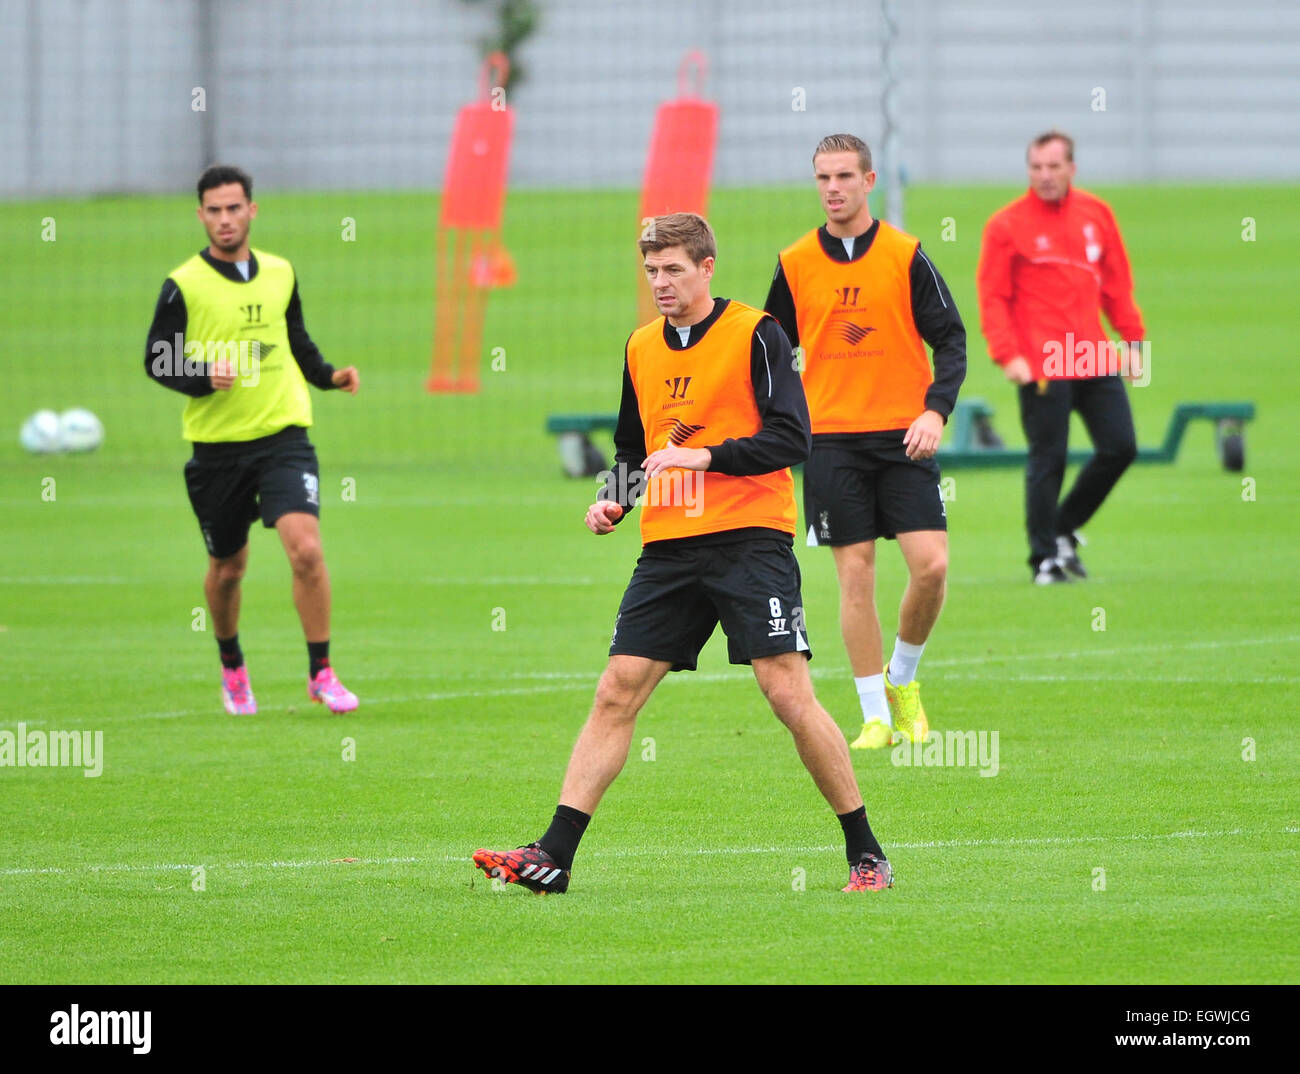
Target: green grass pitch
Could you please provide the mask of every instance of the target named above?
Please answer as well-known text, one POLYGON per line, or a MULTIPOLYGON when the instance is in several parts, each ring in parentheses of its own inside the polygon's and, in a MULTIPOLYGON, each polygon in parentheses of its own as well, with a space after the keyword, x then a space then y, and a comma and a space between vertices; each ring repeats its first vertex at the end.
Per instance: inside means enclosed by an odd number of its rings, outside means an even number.
MULTIPOLYGON (((306 658, 276 537, 256 529, 240 630, 262 713, 236 720, 220 710, 215 644, 197 620, 205 556, 181 483, 180 398, 143 376, 142 344, 162 277, 203 242, 189 198, 64 201, 0 205, 0 319, 6 387, 0 394, 0 731, 102 730, 103 775, 56 768, 0 768, 0 981, 17 982, 1296 982, 1296 947, 1298 656, 1295 437, 1300 418, 1291 302, 1300 225, 1295 187, 1107 188, 1126 236, 1152 341, 1152 383, 1131 393, 1142 444, 1157 442, 1176 401, 1255 400, 1244 474, 1221 470, 1207 426, 1194 427, 1176 465, 1133 468, 1088 530, 1089 583, 1042 591, 1028 584, 1017 471, 955 471, 949 600, 920 670, 935 727, 999 733, 999 768, 895 766, 889 753, 854 757, 871 819, 898 873, 893 891, 850 898, 839 830, 745 668, 729 668, 719 634, 695 673, 668 680, 645 708, 628 763, 587 834, 566 897, 493 890, 468 863, 475 847, 525 843, 548 823, 570 746, 584 717, 639 540, 629 527, 598 541, 580 523, 595 483, 563 479, 544 421, 548 412, 616 409, 623 342, 635 309, 635 193, 521 193, 509 199, 506 237, 520 281, 490 298, 483 348, 505 358, 477 396, 427 396, 436 201, 422 195, 261 193, 254 242, 296 262, 308 327, 330 360, 362 369, 360 396, 315 395, 327 558, 334 581, 334 666, 363 700, 358 714, 334 718, 304 700, 306 658), (92 456, 27 457, 15 435, 27 412, 77 405, 92 407, 108 428, 105 446, 92 456)), ((1014 188, 910 189, 909 222, 949 282, 971 333, 966 395, 988 398, 1007 441, 1021 443, 1012 394, 987 359, 979 331, 973 276, 983 222, 1014 188)), ((812 190, 717 190, 710 213, 722 246, 714 292, 761 305, 777 250, 820 219, 812 190)), ((828 555, 799 547, 818 693, 847 734, 858 722, 828 555)), ((882 548, 879 591, 883 628, 891 639, 904 572, 895 548, 882 548)))

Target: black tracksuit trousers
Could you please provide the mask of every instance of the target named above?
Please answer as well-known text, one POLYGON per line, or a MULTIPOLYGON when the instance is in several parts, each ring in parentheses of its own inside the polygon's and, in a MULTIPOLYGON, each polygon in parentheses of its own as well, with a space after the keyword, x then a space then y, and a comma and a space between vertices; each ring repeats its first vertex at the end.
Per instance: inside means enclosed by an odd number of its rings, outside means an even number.
POLYGON ((1020 414, 1028 446, 1025 488, 1026 518, 1031 566, 1057 554, 1056 538, 1080 528, 1094 515, 1137 453, 1136 436, 1123 377, 1116 375, 1082 379, 1048 380, 1044 392, 1035 381, 1019 387, 1020 414), (1058 504, 1067 461, 1070 411, 1079 411, 1096 452, 1083 467, 1065 499, 1058 504))

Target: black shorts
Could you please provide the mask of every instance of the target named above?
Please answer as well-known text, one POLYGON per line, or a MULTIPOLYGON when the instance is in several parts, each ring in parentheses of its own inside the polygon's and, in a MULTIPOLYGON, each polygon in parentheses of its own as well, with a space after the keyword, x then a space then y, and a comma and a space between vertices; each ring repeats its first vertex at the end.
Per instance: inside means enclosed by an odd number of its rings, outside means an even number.
POLYGON ((814 438, 811 455, 804 467, 804 500, 809 546, 822 545, 839 546, 885 538, 894 538, 899 533, 930 530, 947 531, 946 510, 941 495, 939 466, 934 459, 914 460, 907 458, 902 432, 862 434, 835 440, 814 438))
POLYGON ((644 547, 621 603, 609 652, 671 662, 673 671, 696 670, 698 655, 720 621, 727 636, 730 663, 749 664, 755 658, 802 651, 811 660, 804 621, 800 571, 789 539, 774 532, 772 537, 750 537, 727 543, 654 542, 644 547))
POLYGON ((195 452, 184 468, 187 490, 209 554, 217 559, 232 556, 246 545, 250 524, 260 516, 266 528, 272 528, 283 514, 300 511, 319 517, 319 472, 316 454, 303 428, 292 426, 270 436, 246 442, 195 445, 195 452))

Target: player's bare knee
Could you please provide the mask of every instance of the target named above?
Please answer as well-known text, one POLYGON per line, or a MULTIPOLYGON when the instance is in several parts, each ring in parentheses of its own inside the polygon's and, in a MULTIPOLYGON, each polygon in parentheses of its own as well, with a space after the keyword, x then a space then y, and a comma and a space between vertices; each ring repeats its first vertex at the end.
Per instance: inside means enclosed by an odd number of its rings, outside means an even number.
POLYGON ((288 550, 288 555, 294 574, 300 577, 309 577, 317 573, 324 566, 323 551, 320 542, 311 540, 298 543, 288 550))
POLYGON ((875 576, 875 563, 874 544, 867 544, 836 549, 835 564, 842 590, 849 589, 860 592, 864 590, 868 595, 873 591, 875 576))
POLYGON ((838 570, 838 576, 841 602, 851 605, 864 605, 874 607, 875 573, 874 566, 838 570))
POLYGON ((874 593, 875 573, 874 568, 867 568, 851 572, 844 576, 841 582, 842 592, 848 594, 854 599, 868 602, 874 600, 874 593))
POLYGON ((768 695, 768 700, 774 714, 790 732, 798 737, 808 725, 808 721, 816 716, 817 706, 810 693, 790 690, 768 695))
POLYGON ((937 552, 923 558, 910 572, 911 581, 919 587, 931 591, 942 591, 945 585, 948 566, 948 557, 946 552, 937 552))
POLYGON ((776 716, 789 726, 792 721, 798 721, 808 709, 812 700, 810 683, 800 680, 797 676, 775 675, 765 675, 759 679, 760 688, 776 716))
POLYGON ((595 698, 594 711, 608 718, 634 718, 636 714, 635 703, 642 685, 640 677, 625 669, 611 665, 602 675, 597 686, 595 698))
POLYGON ((211 563, 209 573, 213 582, 222 589, 229 590, 238 586, 244 577, 246 569, 246 562, 241 558, 233 558, 226 560, 217 560, 211 563))
POLYGON ((784 723, 788 726, 799 719, 799 707, 795 693, 787 689, 765 690, 765 696, 774 714, 784 723))

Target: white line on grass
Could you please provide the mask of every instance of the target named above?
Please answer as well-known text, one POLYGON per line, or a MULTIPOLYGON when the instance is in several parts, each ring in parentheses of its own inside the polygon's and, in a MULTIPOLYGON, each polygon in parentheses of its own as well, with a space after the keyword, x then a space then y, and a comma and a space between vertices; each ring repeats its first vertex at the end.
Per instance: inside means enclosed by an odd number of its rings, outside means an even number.
MULTIPOLYGON (((68 867, 33 867, 0 869, 0 876, 65 875, 73 873, 187 871, 201 866, 207 871, 225 869, 296 869, 325 867, 336 864, 381 865, 423 865, 468 862, 469 855, 444 855, 432 858, 405 857, 253 862, 140 864, 122 863, 96 864, 68 867)), ((890 843, 890 849, 917 850, 992 847, 1039 846, 1062 846, 1117 842, 1183 840, 1300 833, 1300 827, 1288 826, 1278 830, 1250 830, 1192 831, 1115 835, 938 840, 908 843, 890 843)), ((672 852, 698 856, 784 854, 842 851, 842 845, 787 847, 716 847, 672 852)), ((583 855, 590 859, 656 856, 665 853, 662 849, 595 851, 583 855)))
MULTIPOLYGON (((927 661, 927 667, 953 667, 967 665, 982 665, 998 659, 1023 661, 1048 660, 1066 658, 1106 657, 1144 652, 1162 652, 1174 649, 1208 649, 1239 646, 1270 645, 1300 642, 1300 634, 1280 637, 1253 639, 1232 639, 1219 642, 1192 642, 1181 644, 1059 651, 1035 655, 1027 654, 1014 654, 1003 657, 988 655, 968 658, 938 659, 927 661)), ((406 703, 423 700, 435 701, 475 697, 495 697, 579 688, 594 688, 600 673, 597 669, 577 672, 524 673, 518 677, 556 680, 555 685, 523 688, 472 689, 376 699, 375 703, 406 703)), ((728 672, 694 672, 687 677, 690 682, 750 681, 752 674, 745 671, 728 672)), ((814 679, 837 678, 843 674, 840 669, 823 667, 809 670, 814 679)), ((1294 678, 1278 677, 1268 681, 1293 682, 1294 678)), ((1136 681, 1181 681, 1161 678, 1133 680, 1136 681)), ((1036 677, 1016 675, 1015 679, 1031 679, 1036 677)), ((1068 677, 1060 677, 1060 681, 1076 681, 1068 677)), ((1264 681, 1252 676, 1250 683, 1264 681)), ((1045 681, 1057 681, 1056 677, 1045 677, 1045 681)), ((1204 680, 1188 679, 1190 683, 1204 680)))
POLYGON ((42 576, 0 576, 0 585, 131 585, 142 584, 148 580, 120 576, 70 575, 55 576, 51 575, 42 576))
MULTIPOLYGON (((0 870, 0 875, 39 875, 81 873, 153 872, 162 871, 189 871, 200 867, 206 870, 221 869, 292 869, 322 867, 334 864, 353 864, 384 865, 425 863, 426 859, 411 857, 396 858, 250 862, 235 862, 212 864, 201 863, 136 864, 126 863, 93 864, 76 867, 19 868, 0 870)), ((465 859, 444 859, 446 860, 469 860, 465 859)))
MULTIPOLYGON (((1028 662, 1115 656, 1186 649, 1213 649, 1246 646, 1290 644, 1300 642, 1300 634, 1274 637, 1076 650, 1054 651, 1037 654, 1014 653, 1001 656, 991 654, 947 659, 937 658, 925 661, 928 668, 989 664, 996 661, 1028 662)), ((527 687, 471 688, 459 690, 377 697, 363 696, 366 708, 386 704, 404 704, 416 702, 516 696, 576 689, 593 690, 600 676, 600 668, 570 672, 514 673, 508 678, 550 680, 550 684, 527 687)), ((124 713, 97 717, 104 722, 127 721, 141 719, 163 719, 212 714, 214 709, 202 708, 149 713, 124 713)), ((744 671, 727 672, 694 672, 687 677, 690 682, 727 682, 752 681, 752 674, 744 671)), ((1071 676, 1038 676, 1017 674, 1011 677, 1017 681, 1082 681, 1071 676)), ((1230 681, 1234 680, 1204 680, 1197 678, 1138 677, 1128 681, 1173 682, 1230 681)), ((814 679, 840 678, 843 674, 841 669, 823 667, 809 671, 814 679)), ((1246 682, 1296 682, 1295 677, 1271 676, 1266 678, 1250 677, 1246 682)), ((1091 676, 1083 676, 1081 680, 1092 681, 1091 676)))
MULTIPOLYGON (((429 577, 402 580, 401 585, 427 585, 443 587, 464 586, 485 586, 580 587, 613 584, 609 578, 577 577, 550 576, 429 577)), ((0 576, 0 585, 135 585, 146 584, 156 579, 103 575, 29 575, 25 576, 0 576)))
MULTIPOLYGON (((1189 831, 1158 834, 1142 833, 1116 836, 1108 835, 1068 837, 1025 837, 943 840, 889 843, 889 849, 908 849, 912 850, 1053 845, 1079 845, 1116 842, 1219 838, 1233 836, 1251 836, 1300 833, 1300 828, 1287 827, 1277 831, 1249 831, 1242 829, 1218 831, 1189 831)), ((744 848, 706 848, 679 852, 698 856, 829 852, 843 849, 842 844, 824 846, 744 848)), ((607 857, 614 858, 662 855, 662 850, 619 851, 593 852, 590 857, 607 857)), ((458 861, 466 859, 448 856, 444 861, 458 861)))
POLYGON ((512 586, 555 587, 590 586, 612 584, 609 579, 585 577, 559 577, 553 576, 542 576, 450 577, 429 577, 405 580, 400 584, 405 585, 412 584, 442 586, 512 586))
POLYGON ((1147 653, 1162 653, 1174 650, 1209 650, 1247 646, 1291 644, 1300 642, 1300 634, 1259 638, 1240 638, 1215 641, 1200 641, 1132 646, 1051 651, 1039 654, 1008 652, 1000 654, 996 652, 974 657, 928 659, 925 663, 928 668, 983 664, 998 661, 1028 661, 1119 656, 1147 653))
MULTIPOLYGON (((1260 676, 1252 675, 1242 678, 1219 677, 1128 674, 1118 674, 1106 672, 1105 683, 1125 682, 1144 683, 1222 685, 1228 684, 1249 685, 1285 683, 1300 683, 1300 676, 1260 676)), ((1099 680, 1095 674, 1062 675, 1058 674, 1017 674, 1013 677, 1015 682, 1084 682, 1096 684, 1099 680)), ((988 676, 973 672, 955 672, 944 676, 944 679, 957 679, 969 681, 988 681, 988 676)))

